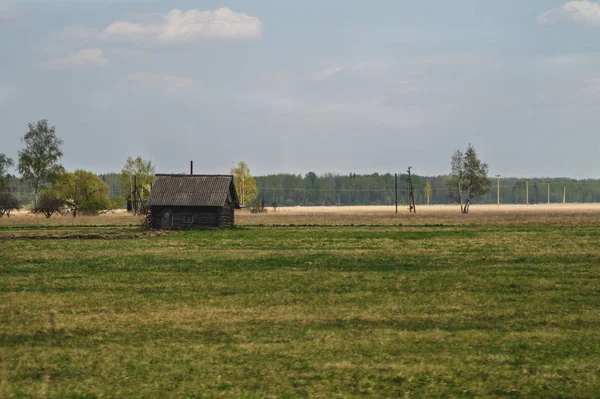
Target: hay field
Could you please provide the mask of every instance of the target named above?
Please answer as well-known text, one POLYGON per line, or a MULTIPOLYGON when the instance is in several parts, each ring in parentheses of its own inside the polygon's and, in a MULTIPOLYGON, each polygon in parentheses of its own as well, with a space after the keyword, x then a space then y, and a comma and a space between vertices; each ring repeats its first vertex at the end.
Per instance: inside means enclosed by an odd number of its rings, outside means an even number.
MULTIPOLYGON (((493 212, 508 213, 530 211, 528 212, 546 213, 582 211, 600 211, 600 203, 583 203, 561 204, 552 203, 550 204, 523 205, 501 204, 500 206, 475 204, 471 206, 471 213, 493 212)), ((284 214, 329 213, 395 213, 395 206, 325 206, 321 207, 317 206, 297 206, 295 207, 279 207, 276 211, 284 214)), ((418 203, 417 208, 418 213, 430 214, 433 213, 453 213, 459 211, 459 205, 419 205, 418 203)), ((407 213, 407 207, 404 205, 399 205, 398 209, 399 213, 407 213)), ((266 209, 272 212, 271 208, 266 209)))
MULTIPOLYGON (((600 204, 544 204, 527 206, 523 205, 472 205, 470 214, 462 215, 457 205, 417 205, 417 214, 410 214, 405 206, 399 206, 397 215, 394 206, 341 206, 319 207, 278 207, 275 212, 271 207, 263 214, 252 214, 246 209, 236 211, 236 224, 240 226, 259 225, 325 225, 368 224, 378 225, 417 224, 439 224, 443 223, 460 224, 487 223, 537 223, 541 220, 551 223, 578 223, 600 219, 600 204)), ((12 213, 10 218, 0 218, 0 226, 88 226, 138 226, 142 223, 143 217, 120 211, 94 216, 81 216, 74 218, 70 215, 55 215, 48 219, 41 215, 35 215, 25 211, 12 213)))
POLYGON ((410 214, 406 207, 399 207, 396 215, 394 206, 351 206, 329 207, 285 207, 279 208, 275 211, 271 208, 267 208, 267 212, 262 214, 251 214, 246 209, 236 213, 236 221, 241 225, 332 225, 362 224, 377 225, 391 225, 444 224, 535 223, 586 223, 592 220, 600 221, 600 204, 553 204, 549 205, 502 205, 498 207, 494 205, 472 205, 468 215, 461 214, 459 206, 451 205, 417 205, 417 214, 410 214))
POLYGON ((23 211, 12 212, 10 217, 3 216, 0 220, 0 226, 75 226, 79 225, 90 226, 99 226, 104 225, 109 226, 120 225, 125 226, 132 225, 139 226, 142 221, 142 217, 134 215, 122 210, 117 211, 95 216, 85 216, 81 215, 75 218, 69 214, 60 215, 55 213, 50 219, 41 214, 33 214, 28 211, 22 210, 23 211))
POLYGON ((443 211, 411 215, 369 210, 365 212, 285 210, 259 215, 239 212, 237 228, 219 231, 189 231, 151 237, 138 229, 137 218, 127 215, 49 219, 25 215, 0 219, 0 397, 101 398, 225 397, 230 398, 301 397, 553 397, 572 398, 597 397, 600 389, 600 217, 596 209, 575 209, 552 212, 525 210, 504 213, 474 208, 469 215, 443 211))

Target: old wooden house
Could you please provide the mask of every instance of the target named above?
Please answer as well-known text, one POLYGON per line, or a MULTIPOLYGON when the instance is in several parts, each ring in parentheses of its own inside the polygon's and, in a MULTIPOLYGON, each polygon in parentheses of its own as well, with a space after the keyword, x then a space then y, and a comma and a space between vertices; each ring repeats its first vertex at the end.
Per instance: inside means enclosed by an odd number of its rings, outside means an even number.
POLYGON ((187 175, 157 174, 147 204, 149 208, 152 228, 169 229, 207 229, 234 226, 234 209, 239 209, 239 203, 232 175, 187 175))

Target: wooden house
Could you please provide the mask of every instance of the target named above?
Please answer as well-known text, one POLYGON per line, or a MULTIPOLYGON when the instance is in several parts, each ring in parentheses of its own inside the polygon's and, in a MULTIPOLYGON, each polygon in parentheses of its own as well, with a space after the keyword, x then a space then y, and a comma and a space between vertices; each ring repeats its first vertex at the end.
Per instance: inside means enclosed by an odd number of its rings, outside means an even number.
POLYGON ((162 229, 211 229, 234 226, 234 209, 240 209, 233 176, 229 175, 187 175, 157 174, 147 204, 150 211, 150 220, 153 228, 162 229))

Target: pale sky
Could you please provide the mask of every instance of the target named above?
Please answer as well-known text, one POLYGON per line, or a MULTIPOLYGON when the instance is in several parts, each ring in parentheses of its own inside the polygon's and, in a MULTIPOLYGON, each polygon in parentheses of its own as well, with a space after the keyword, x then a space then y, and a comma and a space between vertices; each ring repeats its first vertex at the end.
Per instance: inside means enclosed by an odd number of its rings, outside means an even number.
POLYGON ((47 118, 64 142, 63 165, 69 170, 80 168, 98 173, 119 171, 129 155, 150 158, 161 173, 184 172, 193 158, 196 173, 227 173, 234 162, 245 160, 254 174, 325 172, 342 173, 403 172, 409 164, 418 175, 448 174, 451 153, 472 143, 493 173, 505 176, 600 177, 600 3, 591 1, 519 0, 403 1, 309 0, 153 1, 131 0, 0 0, 0 151, 15 159, 28 123, 47 118))

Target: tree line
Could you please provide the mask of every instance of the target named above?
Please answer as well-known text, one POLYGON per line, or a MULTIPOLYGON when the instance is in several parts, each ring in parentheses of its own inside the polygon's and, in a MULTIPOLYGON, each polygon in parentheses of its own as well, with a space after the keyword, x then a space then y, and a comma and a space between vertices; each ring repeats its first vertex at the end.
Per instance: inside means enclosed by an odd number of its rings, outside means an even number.
MULTIPOLYGON (((43 213, 48 217, 57 212, 96 214, 128 206, 128 210, 141 210, 149 196, 155 177, 155 168, 151 161, 139 157, 127 159, 120 173, 97 174, 84 170, 66 171, 61 164, 63 142, 56 134, 56 129, 45 120, 28 124, 29 129, 22 139, 25 148, 18 152, 17 162, 0 152, 0 217, 26 205, 34 212, 43 213), (8 170, 15 165, 20 176, 9 175, 8 170)), ((575 179, 547 178, 529 179, 511 178, 489 179, 488 166, 480 160, 473 146, 469 145, 465 152, 458 150, 452 155, 449 175, 425 176, 413 173, 411 177, 416 204, 442 204, 459 203, 462 212, 467 213, 471 204, 476 202, 489 204, 498 202, 498 190, 502 204, 535 204, 549 202, 600 202, 600 179, 575 179)), ((395 174, 389 173, 358 174, 352 173, 344 175, 328 173, 319 175, 311 171, 304 175, 286 173, 252 176, 249 166, 243 161, 229 171, 233 175, 241 205, 259 209, 270 206, 394 205, 397 199, 399 205, 408 204, 409 193, 406 173, 395 174)))
MULTIPOLYGON (((472 203, 493 204, 499 202, 505 204, 536 204, 550 202, 588 203, 600 202, 600 179, 537 178, 533 179, 511 178, 489 179, 488 174, 488 165, 480 160, 473 146, 469 145, 466 151, 457 150, 452 156, 450 164, 451 168, 449 175, 427 176, 415 174, 411 176, 414 195, 416 204, 459 204, 462 212, 467 214, 472 203)), ((409 191, 407 182, 408 174, 400 173, 397 178, 398 183, 396 192, 396 175, 391 173, 357 174, 351 173, 346 175, 332 174, 317 175, 312 171, 305 175, 289 174, 274 174, 255 177, 257 184, 259 197, 270 203, 286 206, 374 205, 394 205, 397 200, 400 205, 409 203, 409 191)))
MULTIPOLYGON (((391 205, 395 204, 394 189, 394 174, 389 173, 383 174, 327 174, 311 176, 315 173, 310 172, 306 175, 292 174, 273 174, 262 176, 255 176, 260 197, 268 204, 274 201, 281 206, 381 205, 391 205)), ((600 202, 600 179, 537 178, 529 180, 529 204, 542 204, 547 203, 548 182, 550 182, 550 203, 559 203, 563 201, 564 185, 566 185, 566 203, 589 203, 600 202)), ((450 175, 429 176, 413 175, 413 183, 415 191, 415 202, 422 205, 428 205, 427 182, 431 188, 429 204, 450 204, 455 203, 449 196, 450 189, 446 186, 450 175)), ((526 204, 526 180, 521 178, 500 178, 500 203, 505 204, 526 204)), ((488 185, 488 191, 477 199, 477 203, 486 204, 497 204, 497 181, 493 177, 488 185)), ((398 174, 398 200, 400 205, 408 203, 408 192, 405 182, 407 174, 398 174)))
POLYGON ((69 172, 61 164, 63 140, 57 136, 55 127, 48 124, 47 120, 43 119, 35 123, 28 123, 28 130, 22 138, 24 146, 18 153, 17 162, 5 154, 0 152, 0 217, 5 215, 10 216, 10 211, 20 209, 26 204, 33 213, 43 213, 47 218, 56 213, 70 212, 75 216, 79 213, 96 214, 124 207, 127 200, 136 204, 148 196, 155 172, 151 162, 140 157, 127 159, 119 177, 120 194, 114 194, 104 179, 90 171, 80 170, 69 172), (8 170, 15 165, 20 176, 9 175, 8 170))

